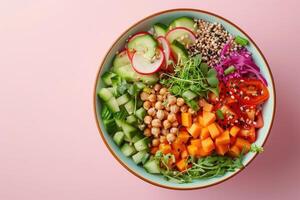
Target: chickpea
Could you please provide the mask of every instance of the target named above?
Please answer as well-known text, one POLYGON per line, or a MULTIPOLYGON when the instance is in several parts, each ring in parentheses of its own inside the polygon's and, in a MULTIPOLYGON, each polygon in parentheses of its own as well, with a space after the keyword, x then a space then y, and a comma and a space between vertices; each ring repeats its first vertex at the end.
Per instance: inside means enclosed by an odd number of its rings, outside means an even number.
POLYGON ((177 119, 175 114, 174 113, 170 113, 172 114, 169 114, 167 120, 168 118, 168 121, 172 123, 176 121, 177 119))
POLYGON ((162 126, 161 121, 162 120, 157 119, 153 119, 151 123, 152 127, 155 127, 160 128, 162 126))
MULTIPOLYGON (((172 123, 172 127, 178 127, 179 125, 178 121, 176 121, 172 123)), ((197 119, 196 117, 195 119, 197 119)))
POLYGON ((175 114, 179 111, 179 107, 175 104, 173 105, 171 105, 170 108, 171 113, 175 113, 175 114))
POLYGON ((170 105, 168 103, 167 106, 165 108, 166 111, 170 111, 170 105))
POLYGON ((155 90, 153 89, 151 89, 151 94, 155 94, 155 90))
POLYGON ((148 100, 151 102, 156 102, 156 95, 155 94, 151 94, 150 96, 149 94, 148 100))
POLYGON ((188 109, 187 105, 183 105, 182 107, 181 105, 180 111, 183 112, 187 112, 188 110, 188 109))
POLYGON ((183 98, 177 98, 177 102, 176 102, 179 107, 183 106, 184 104, 185 103, 183 98))
POLYGON ((146 101, 148 99, 149 95, 148 93, 144 92, 143 91, 140 95, 140 97, 142 101, 146 101))
POLYGON ((168 116, 169 114, 169 112, 168 111, 164 110, 164 117, 166 120, 168 116))
POLYGON ((163 110, 158 110, 156 114, 156 116, 159 120, 163 120, 165 116, 165 114, 163 110))
POLYGON ((162 129, 161 133, 165 136, 169 133, 170 133, 169 129, 162 129))
POLYGON ((171 128, 171 124, 168 120, 164 120, 163 122, 163 126, 166 130, 167 129, 171 128))
POLYGON ((155 108, 158 110, 162 110, 164 107, 161 101, 157 101, 155 104, 155 108))
POLYGON ((188 112, 193 115, 193 114, 197 113, 191 108, 190 109, 189 107, 188 112))
POLYGON ((156 111, 155 108, 151 107, 153 108, 151 108, 148 110, 148 114, 153 117, 156 115, 156 111))
POLYGON ((147 137, 150 137, 151 136, 151 132, 150 128, 146 128, 144 131, 144 135, 147 137))
POLYGON ((151 134, 156 137, 158 137, 160 133, 160 129, 156 127, 152 127, 151 130, 151 134))
POLYGON ((149 101, 145 101, 143 104, 144 109, 149 110, 151 106, 151 102, 149 101))
POLYGON ((164 87, 160 89, 159 94, 161 95, 165 95, 167 92, 167 88, 164 88, 164 87))
POLYGON ((172 105, 176 104, 177 101, 175 96, 171 95, 169 95, 168 98, 168 104, 172 105))
POLYGON ((177 134, 178 132, 178 128, 174 127, 173 126, 170 130, 170 133, 173 134, 177 134))
POLYGON ((161 88, 161 85, 159 84, 155 84, 154 89, 157 93, 161 88))
POLYGON ((163 96, 161 95, 157 95, 157 100, 159 101, 163 101, 163 96))
POLYGON ((159 145, 160 141, 160 140, 156 138, 152 140, 152 146, 156 147, 157 146, 159 145))
POLYGON ((173 143, 171 142, 175 141, 175 139, 176 139, 174 134, 170 133, 168 134, 167 134, 166 138, 169 143, 173 143))
POLYGON ((166 138, 166 136, 162 135, 164 136, 160 136, 160 143, 163 143, 167 141, 166 138))
POLYGON ((144 123, 147 124, 151 124, 152 118, 152 117, 148 115, 144 117, 144 123))

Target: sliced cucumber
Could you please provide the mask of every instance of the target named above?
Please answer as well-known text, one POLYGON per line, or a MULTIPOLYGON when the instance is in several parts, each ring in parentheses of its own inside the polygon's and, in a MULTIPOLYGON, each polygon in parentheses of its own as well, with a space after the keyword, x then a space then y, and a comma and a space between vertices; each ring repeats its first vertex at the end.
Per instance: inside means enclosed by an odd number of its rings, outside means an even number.
POLYGON ((145 114, 146 116, 146 110, 142 107, 140 108, 136 111, 136 116, 139 118, 137 119, 144 120, 145 114))
POLYGON ((137 120, 135 116, 133 115, 131 115, 126 118, 126 122, 130 124, 136 124, 137 122, 137 120))
POLYGON ((109 86, 113 84, 112 83, 111 78, 117 75, 111 72, 105 72, 101 77, 105 85, 109 86))
POLYGON ((145 155, 142 160, 142 164, 145 164, 148 160, 150 158, 150 154, 149 153, 145 154, 145 155))
POLYGON ((122 153, 126 156, 128 157, 134 154, 135 152, 136 154, 136 149, 131 145, 127 143, 125 143, 121 148, 122 153))
POLYGON ((138 79, 138 75, 131 66, 131 64, 127 64, 129 65, 125 65, 120 67, 115 68, 114 66, 113 70, 117 75, 124 79, 128 81, 131 81, 132 82, 137 80, 138 79))
POLYGON ((131 100, 124 105, 125 108, 129 115, 133 114, 135 106, 134 101, 133 99, 131 100))
POLYGON ((140 151, 148 149, 149 142, 149 138, 146 137, 134 143, 134 146, 137 151, 140 151))
POLYGON ((116 68, 126 65, 130 64, 130 60, 127 54, 127 51, 125 50, 116 55, 113 61, 113 67, 116 68))
POLYGON ((172 44, 170 46, 174 56, 175 56, 176 60, 179 61, 181 60, 184 61, 188 59, 188 53, 184 46, 185 45, 183 45, 179 42, 176 40, 174 40, 172 44))
POLYGON ((176 19, 172 22, 171 23, 169 27, 169 30, 173 29, 177 27, 183 27, 188 29, 194 32, 196 32, 196 27, 195 22, 192 18, 188 17, 187 17, 183 16, 185 17, 180 17, 176 19))
POLYGON ((148 160, 144 165, 143 167, 145 168, 147 172, 154 174, 159 174, 161 171, 159 164, 159 162, 157 160, 153 159, 152 160, 148 160))
POLYGON ((98 92, 98 96, 104 101, 106 102, 107 101, 111 98, 113 97, 113 95, 109 89, 105 88, 101 88, 98 92))
POLYGON ((155 32, 155 36, 157 37, 161 36, 165 36, 168 28, 165 24, 159 23, 155 24, 153 27, 155 32))
POLYGON ((197 97, 197 96, 198 95, 193 92, 189 90, 188 90, 184 92, 183 91, 182 97, 188 101, 189 101, 197 97))
POLYGON ((119 106, 124 104, 127 103, 130 99, 129 95, 127 94, 125 94, 117 98, 117 101, 119 106))
POLYGON ((139 80, 140 80, 146 84, 151 85, 152 85, 158 82, 159 79, 158 74, 153 74, 151 75, 141 75, 139 76, 139 80))
POLYGON ((121 111, 120 110, 120 109, 117 101, 115 97, 111 97, 108 101, 105 102, 107 106, 113 113, 121 111))
POLYGON ((138 130, 136 130, 138 129, 129 124, 121 120, 117 120, 119 119, 115 120, 117 125, 122 129, 124 133, 126 138, 129 140, 131 140, 136 134, 138 130))
POLYGON ((117 127, 114 119, 109 119, 111 120, 103 120, 104 125, 108 133, 111 134, 117 131, 117 127))
POLYGON ((116 132, 113 137, 114 142, 119 146, 121 145, 124 140, 125 134, 123 132, 119 131, 120 132, 116 132))
POLYGON ((142 162, 143 160, 146 155, 148 154, 147 151, 141 151, 139 152, 138 152, 132 156, 133 161, 137 164, 143 163, 142 162))
POLYGON ((128 44, 128 48, 131 52, 135 51, 143 54, 145 57, 150 59, 154 57, 156 52, 157 44, 156 40, 149 34, 145 34, 143 35, 137 36, 131 40, 130 41, 128 44))
POLYGON ((134 143, 135 143, 144 138, 144 137, 146 137, 141 134, 137 134, 132 138, 131 142, 134 143))

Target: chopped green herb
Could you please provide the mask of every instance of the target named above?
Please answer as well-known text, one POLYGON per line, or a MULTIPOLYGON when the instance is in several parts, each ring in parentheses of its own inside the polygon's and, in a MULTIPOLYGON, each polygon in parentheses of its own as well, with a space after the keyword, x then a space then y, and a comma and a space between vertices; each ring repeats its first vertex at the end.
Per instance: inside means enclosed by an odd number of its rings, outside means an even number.
POLYGON ((264 151, 263 147, 260 147, 254 144, 252 144, 251 147, 250 151, 256 153, 262 153, 264 151))
POLYGON ((236 36, 234 40, 236 43, 242 45, 240 46, 245 46, 249 44, 249 41, 247 39, 240 36, 236 36))
POLYGON ((216 114, 218 118, 219 119, 224 120, 224 116, 221 110, 219 108, 216 112, 216 114))
POLYGON ((235 71, 235 67, 231 65, 232 66, 230 66, 226 69, 224 71, 224 75, 227 75, 233 73, 235 71))

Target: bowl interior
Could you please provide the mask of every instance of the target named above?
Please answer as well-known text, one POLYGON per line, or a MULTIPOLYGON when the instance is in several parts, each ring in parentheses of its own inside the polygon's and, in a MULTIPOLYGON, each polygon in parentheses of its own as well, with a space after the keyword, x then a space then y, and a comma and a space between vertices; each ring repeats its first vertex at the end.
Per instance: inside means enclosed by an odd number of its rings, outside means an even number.
MULTIPOLYGON (((171 20, 181 16, 188 16, 206 20, 212 22, 220 22, 232 35, 240 35, 249 39, 251 43, 248 48, 253 55, 255 61, 261 70, 268 83, 268 87, 270 94, 270 98, 264 105, 263 111, 264 123, 265 123, 264 127, 259 130, 257 139, 255 143, 259 146, 263 145, 269 133, 273 120, 275 100, 274 87, 271 73, 266 62, 258 49, 248 37, 235 26, 229 22, 213 14, 202 11, 194 10, 184 9, 182 10, 171 10, 151 16, 143 20, 125 32, 113 45, 104 59, 96 82, 96 92, 103 84, 100 77, 110 67, 116 51, 120 50, 124 47, 125 41, 129 36, 137 32, 149 30, 154 23, 160 22, 168 24, 171 20)), ((177 189, 187 189, 205 187, 225 180, 232 176, 240 170, 228 173, 223 176, 205 180, 196 180, 191 183, 185 184, 178 184, 167 181, 160 176, 147 173, 142 167, 136 165, 131 159, 124 156, 117 145, 113 141, 111 137, 105 129, 101 119, 100 113, 101 105, 98 97, 94 95, 97 122, 100 128, 100 133, 116 158, 128 169, 133 173, 137 175, 141 178, 149 182, 165 187, 177 189)), ((255 153, 248 153, 244 159, 243 164, 246 165, 255 157, 255 153)))

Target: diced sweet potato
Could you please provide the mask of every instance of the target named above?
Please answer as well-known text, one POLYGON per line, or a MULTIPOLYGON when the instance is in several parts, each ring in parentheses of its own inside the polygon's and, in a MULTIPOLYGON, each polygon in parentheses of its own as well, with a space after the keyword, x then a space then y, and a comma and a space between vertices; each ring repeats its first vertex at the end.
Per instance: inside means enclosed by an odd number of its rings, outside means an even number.
POLYGON ((201 130, 201 126, 197 123, 194 123, 187 129, 190 134, 191 134, 193 138, 198 138, 200 134, 201 130))
POLYGON ((188 168, 188 164, 186 159, 182 159, 176 163, 176 167, 177 167, 179 171, 183 171, 187 169, 188 168))
POLYGON ((199 115, 198 117, 198 121, 201 126, 204 127, 204 125, 203 116, 199 115))
POLYGON ((225 153, 227 153, 229 149, 229 145, 227 144, 216 144, 216 150, 217 154, 221 155, 225 155, 225 153))
POLYGON ((196 156, 197 155, 199 157, 204 157, 209 155, 213 152, 211 151, 207 151, 209 152, 204 151, 203 147, 201 146, 202 147, 198 148, 196 156))
POLYGON ((172 150, 171 145, 162 143, 159 145, 159 149, 163 154, 167 154, 172 152, 172 150))
POLYGON ((228 154, 232 157, 238 157, 240 155, 240 151, 239 147, 238 147, 235 145, 233 146, 229 149, 228 154))
POLYGON ((204 105, 203 110, 204 111, 211 112, 213 109, 213 105, 206 102, 204 105))
POLYGON ((194 145, 199 148, 200 146, 201 148, 201 140, 199 139, 192 139, 191 142, 192 145, 194 145))
POLYGON ((236 126, 233 126, 230 130, 230 135, 234 137, 236 137, 240 130, 240 128, 236 126))
POLYGON ((203 139, 201 145, 202 143, 202 147, 205 152, 210 152, 215 149, 215 146, 213 140, 209 137, 205 139, 203 139))
POLYGON ((203 126, 205 127, 209 125, 215 121, 216 120, 216 116, 215 113, 204 111, 203 114, 203 126))
POLYGON ((186 127, 190 127, 192 124, 192 117, 191 113, 181 113, 181 115, 182 125, 186 127))
POLYGON ((187 146, 187 150, 189 154, 189 155, 194 156, 196 155, 197 151, 197 146, 196 146, 192 144, 187 146))
POLYGON ((227 144, 226 145, 230 143, 230 138, 229 131, 227 130, 225 131, 215 139, 215 143, 219 145, 223 145, 227 144))
POLYGON ((202 127, 200 134, 200 139, 203 140, 209 137, 210 135, 210 134, 207 127, 203 128, 202 127))
POLYGON ((207 127, 209 132, 212 139, 214 139, 220 135, 221 133, 219 129, 216 124, 217 123, 213 123, 211 124, 207 127))
POLYGON ((181 152, 181 158, 184 159, 188 157, 188 155, 189 155, 187 150, 185 150, 181 152))
POLYGON ((238 137, 236 140, 235 145, 242 151, 244 148, 245 153, 249 151, 251 147, 251 146, 250 142, 242 138, 238 137))
POLYGON ((187 143, 190 137, 190 134, 186 131, 180 131, 177 137, 178 141, 180 141, 182 143, 187 143))

